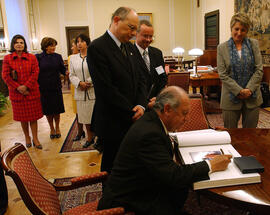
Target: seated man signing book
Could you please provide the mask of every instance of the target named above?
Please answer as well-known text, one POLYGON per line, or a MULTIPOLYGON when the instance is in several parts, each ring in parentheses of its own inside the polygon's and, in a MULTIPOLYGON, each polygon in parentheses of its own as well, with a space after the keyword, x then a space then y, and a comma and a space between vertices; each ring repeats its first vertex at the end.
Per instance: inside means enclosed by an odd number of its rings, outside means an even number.
POLYGON ((217 155, 212 160, 199 162, 188 165, 177 164, 175 159, 179 153, 177 145, 174 149, 171 138, 167 133, 175 131, 185 122, 187 113, 189 112, 189 98, 183 89, 175 86, 164 88, 157 97, 153 109, 145 114, 130 128, 122 142, 114 163, 111 174, 105 186, 103 194, 97 209, 102 209, 122 206, 127 211, 135 212, 136 215, 145 214, 149 215, 153 214, 157 215, 162 214, 179 215, 186 200, 189 188, 193 182, 209 179, 210 172, 220 171, 225 170, 230 162, 231 155, 217 155))

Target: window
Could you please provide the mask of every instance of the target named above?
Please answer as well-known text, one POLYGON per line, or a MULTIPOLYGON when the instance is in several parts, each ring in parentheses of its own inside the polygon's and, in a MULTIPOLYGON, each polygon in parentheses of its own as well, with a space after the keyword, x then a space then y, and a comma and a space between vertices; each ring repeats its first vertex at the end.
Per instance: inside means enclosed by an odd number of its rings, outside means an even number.
POLYGON ((216 49, 218 44, 219 44, 219 10, 218 10, 208 13, 205 14, 205 50, 212 49, 210 50, 216 49))

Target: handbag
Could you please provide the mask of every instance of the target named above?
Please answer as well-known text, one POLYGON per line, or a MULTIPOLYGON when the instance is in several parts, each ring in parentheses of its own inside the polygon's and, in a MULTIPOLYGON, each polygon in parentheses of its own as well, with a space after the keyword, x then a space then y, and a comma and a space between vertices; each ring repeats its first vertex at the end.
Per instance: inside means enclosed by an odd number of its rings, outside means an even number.
POLYGON ((10 74, 11 78, 15 81, 19 80, 18 79, 18 74, 16 70, 12 70, 10 74))

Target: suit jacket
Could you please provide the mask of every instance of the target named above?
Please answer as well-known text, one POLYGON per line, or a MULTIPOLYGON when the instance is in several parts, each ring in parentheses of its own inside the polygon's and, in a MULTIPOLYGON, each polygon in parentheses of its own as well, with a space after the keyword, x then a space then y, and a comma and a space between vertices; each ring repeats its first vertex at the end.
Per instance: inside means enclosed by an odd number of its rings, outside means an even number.
POLYGON ((127 43, 126 46, 127 56, 124 56, 119 48, 107 32, 105 34, 92 42, 88 49, 88 53, 87 60, 90 73, 94 86, 96 96, 95 111, 94 110, 95 118, 95 130, 98 136, 102 138, 113 138, 117 140, 122 139, 132 123, 132 117, 135 113, 131 110, 137 105, 146 106, 146 97, 145 80, 140 70, 137 66, 138 64, 138 60, 134 54, 135 50, 131 43, 127 43))
POLYGON ((169 137, 166 133, 162 124, 156 112, 152 110, 143 115, 129 130, 122 142, 114 163, 112 172, 105 186, 102 199, 100 200, 99 209, 122 206, 128 211, 132 211, 136 214, 159 215, 163 214, 177 215, 181 214, 179 204, 182 206, 186 200, 187 190, 193 182, 209 179, 208 173, 209 167, 205 161, 189 165, 178 166, 173 160, 173 151, 172 144, 169 137))
POLYGON ((256 92, 257 97, 255 98, 250 97, 247 99, 241 100, 238 104, 233 103, 230 99, 230 93, 233 93, 234 96, 238 95, 243 88, 237 84, 237 82, 232 78, 233 74, 231 68, 230 56, 229 52, 228 41, 225 42, 219 45, 217 49, 217 63, 218 71, 220 78, 222 82, 221 103, 220 105, 222 109, 227 110, 240 110, 242 107, 242 105, 246 105, 247 108, 254 108, 260 106, 262 103, 262 97, 260 89, 260 85, 262 78, 263 74, 262 61, 261 54, 259 48, 258 41, 254 39, 250 39, 254 57, 255 61, 255 71, 248 83, 246 87, 252 91, 252 92, 256 92))
POLYGON ((29 53, 23 52, 20 58, 14 51, 13 53, 9 54, 4 57, 2 68, 2 78, 8 86, 10 100, 15 101, 31 100, 40 98, 40 92, 39 88, 38 79, 39 71, 38 62, 35 56, 29 53), (25 96, 20 93, 17 89, 20 85, 24 85, 28 88, 29 94, 25 96), (16 70, 17 74, 17 80, 13 80, 11 77, 11 72, 16 70))
POLYGON ((149 72, 136 44, 134 44, 137 53, 139 57, 140 66, 142 67, 143 73, 145 75, 147 92, 148 99, 157 96, 160 91, 164 88, 167 83, 167 76, 165 72, 164 73, 163 73, 159 75, 156 70, 157 67, 162 66, 164 70, 165 71, 165 66, 163 56, 161 51, 157 48, 150 46, 148 47, 148 51, 150 62, 150 72, 149 72))

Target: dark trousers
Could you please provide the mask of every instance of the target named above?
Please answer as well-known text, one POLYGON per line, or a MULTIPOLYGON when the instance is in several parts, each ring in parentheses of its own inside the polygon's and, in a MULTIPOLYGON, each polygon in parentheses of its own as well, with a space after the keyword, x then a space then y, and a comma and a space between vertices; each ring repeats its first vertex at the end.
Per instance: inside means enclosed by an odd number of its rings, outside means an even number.
POLYGON ((113 165, 113 163, 117 154, 118 151, 123 137, 119 137, 118 139, 107 139, 99 137, 99 143, 103 145, 103 154, 101 164, 101 171, 107 171, 110 175, 113 165))
POLYGON ((5 212, 8 205, 8 195, 6 183, 3 171, 1 164, 0 162, 0 215, 4 214, 4 212, 5 212))

